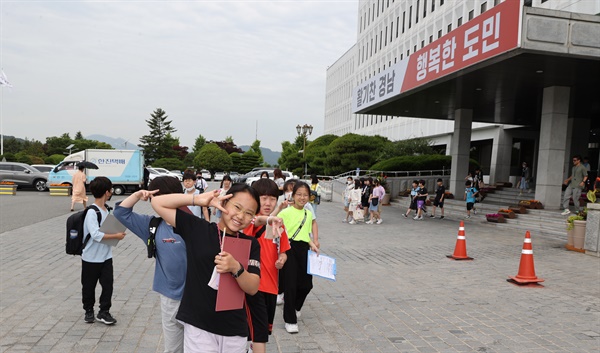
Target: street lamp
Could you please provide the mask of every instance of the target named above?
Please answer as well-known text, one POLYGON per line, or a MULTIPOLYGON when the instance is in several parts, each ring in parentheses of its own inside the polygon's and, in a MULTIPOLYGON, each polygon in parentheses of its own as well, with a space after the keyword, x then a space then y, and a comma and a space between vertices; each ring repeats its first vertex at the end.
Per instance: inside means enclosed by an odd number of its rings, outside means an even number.
POLYGON ((297 124, 296 128, 298 135, 303 137, 303 148, 304 170, 304 176, 308 175, 307 174, 307 165, 305 157, 305 153, 307 136, 311 135, 312 134, 313 126, 311 125, 306 124, 302 126, 297 124))

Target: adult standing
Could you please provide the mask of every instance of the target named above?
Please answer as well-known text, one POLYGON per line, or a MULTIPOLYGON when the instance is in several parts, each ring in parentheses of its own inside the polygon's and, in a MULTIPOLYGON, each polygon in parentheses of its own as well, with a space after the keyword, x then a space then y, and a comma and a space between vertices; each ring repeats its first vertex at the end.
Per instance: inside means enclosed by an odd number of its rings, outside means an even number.
POLYGON ((86 181, 86 176, 84 170, 86 169, 82 166, 79 166, 78 171, 73 175, 72 180, 72 194, 71 211, 74 211, 74 203, 82 203, 85 209, 88 199, 86 195, 85 183, 86 181))
POLYGON ((280 191, 280 194, 282 194, 284 189, 283 188, 285 181, 286 177, 284 176, 280 168, 275 168, 273 173, 274 175, 274 181, 278 187, 280 191))
POLYGON ((523 195, 521 194, 526 190, 528 190, 528 185, 530 177, 530 170, 526 162, 523 162, 522 165, 521 177, 520 182, 520 190, 519 195, 523 195))
POLYGON ((587 170, 585 166, 581 163, 581 156, 575 155, 572 160, 573 164, 572 172, 570 177, 563 182, 567 185, 567 187, 564 192, 563 202, 563 206, 564 210, 561 215, 567 215, 571 213, 569 206, 569 201, 572 196, 575 209, 576 209, 578 213, 580 209, 579 204, 579 199, 581 195, 582 190, 585 186, 587 179, 587 170))

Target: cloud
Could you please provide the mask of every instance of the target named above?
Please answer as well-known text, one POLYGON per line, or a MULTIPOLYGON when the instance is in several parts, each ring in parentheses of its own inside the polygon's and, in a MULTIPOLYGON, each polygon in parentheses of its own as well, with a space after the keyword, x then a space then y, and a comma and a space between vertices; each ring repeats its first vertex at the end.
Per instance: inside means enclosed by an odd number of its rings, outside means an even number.
POLYGON ((315 126, 314 136, 322 133, 323 124, 326 68, 344 53, 356 40, 357 1, 97 1, 89 2, 3 2, 1 16, 2 66, 15 88, 2 93, 2 116, 5 134, 40 139, 81 130, 85 135, 102 134, 134 141, 149 131, 145 121, 157 107, 164 109, 172 120, 182 144, 192 146, 199 133, 209 139, 220 140, 231 134, 237 144, 249 144, 255 139, 255 123, 259 125, 258 136, 264 146, 278 150, 282 141, 295 139, 295 125, 307 123, 315 126))

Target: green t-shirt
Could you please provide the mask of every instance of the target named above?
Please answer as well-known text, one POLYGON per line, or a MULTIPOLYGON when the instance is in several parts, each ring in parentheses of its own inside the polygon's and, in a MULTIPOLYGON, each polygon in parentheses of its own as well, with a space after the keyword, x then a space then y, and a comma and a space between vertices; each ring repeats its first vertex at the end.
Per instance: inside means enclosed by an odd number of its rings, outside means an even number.
POLYGON ((304 209, 299 210, 294 207, 288 207, 276 215, 282 219, 286 229, 289 238, 291 241, 294 234, 295 234, 306 214, 306 219, 302 227, 297 235, 293 240, 296 241, 310 242, 310 235, 309 235, 312 231, 312 213, 307 211, 304 209))
POLYGON ((584 167, 581 163, 578 165, 573 167, 572 172, 571 187, 581 187, 580 185, 583 181, 583 180, 587 175, 587 170, 585 166, 584 167))

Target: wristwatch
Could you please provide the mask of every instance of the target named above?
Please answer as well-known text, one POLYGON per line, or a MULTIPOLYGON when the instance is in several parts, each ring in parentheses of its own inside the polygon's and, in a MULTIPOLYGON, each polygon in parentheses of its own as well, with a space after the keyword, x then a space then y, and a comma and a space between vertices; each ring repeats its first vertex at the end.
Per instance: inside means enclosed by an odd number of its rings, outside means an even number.
POLYGON ((243 266, 242 266, 240 262, 240 268, 236 273, 232 273, 232 276, 237 279, 241 274, 245 271, 243 266))

